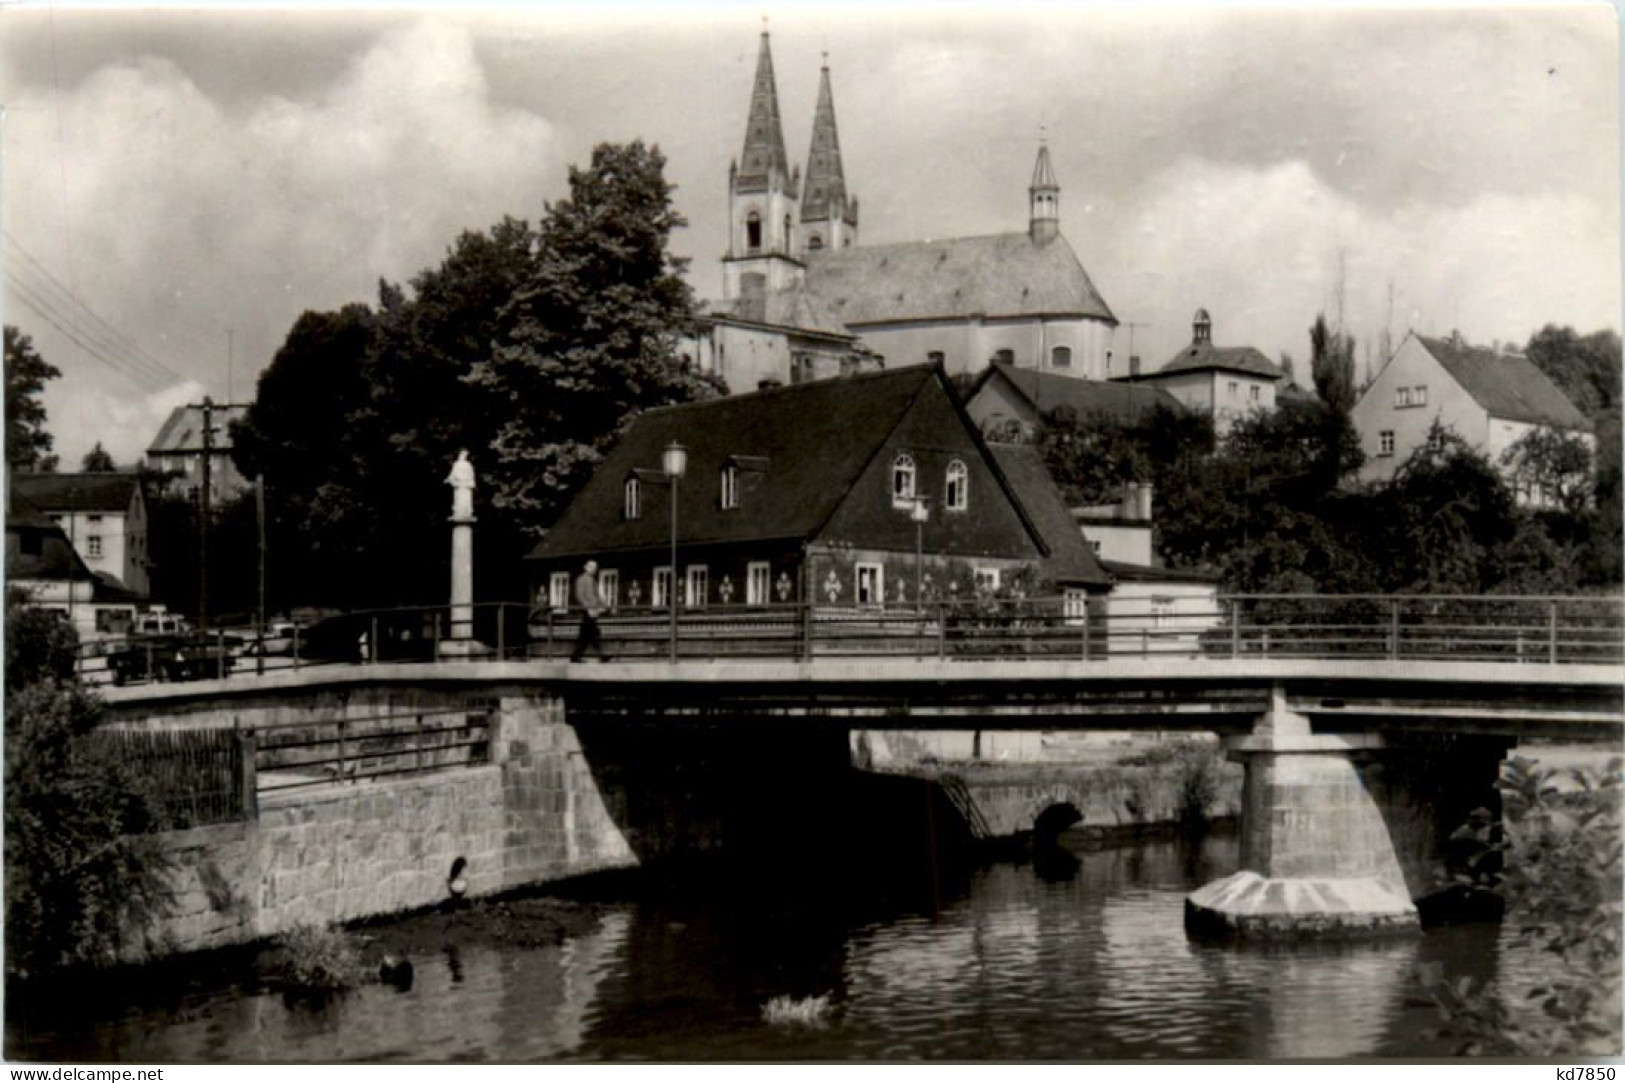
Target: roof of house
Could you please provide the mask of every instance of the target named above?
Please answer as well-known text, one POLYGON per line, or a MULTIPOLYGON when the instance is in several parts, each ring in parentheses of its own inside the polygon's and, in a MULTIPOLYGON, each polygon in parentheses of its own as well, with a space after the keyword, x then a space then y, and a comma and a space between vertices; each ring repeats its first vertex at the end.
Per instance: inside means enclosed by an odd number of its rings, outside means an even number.
MULTIPOLYGON (((203 412, 201 407, 187 405, 175 408, 163 424, 147 450, 148 455, 158 454, 202 451, 203 412)), ((229 426, 231 421, 246 416, 247 406, 218 406, 213 408, 213 422, 215 430, 211 443, 211 450, 226 452, 232 447, 229 426)))
POLYGON ((1118 322, 1063 236, 1040 245, 1023 232, 975 237, 827 250, 805 254, 806 283, 832 316, 847 326, 976 315, 988 318, 1043 315, 1074 315, 1118 322))
POLYGON ((993 454, 1015 494, 1050 550, 1039 564, 1043 577, 1059 584, 1107 586, 1110 581, 1087 540, 1072 519, 1063 497, 1046 467, 1037 448, 1027 445, 992 445, 993 454))
POLYGON ((81 580, 92 578, 92 573, 70 543, 65 533, 20 491, 16 484, 17 476, 13 476, 9 490, 6 514, 6 526, 8 534, 44 535, 55 539, 56 544, 41 545, 37 553, 28 552, 26 547, 8 545, 5 573, 8 581, 75 578, 81 580))
POLYGON ((788 328, 849 339, 854 337, 803 284, 798 284, 790 288, 752 293, 726 300, 702 302, 702 310, 709 316, 788 328))
POLYGON ((1492 417, 1569 429, 1593 431, 1593 424, 1539 368, 1525 355, 1504 353, 1451 340, 1415 335, 1416 339, 1492 417))
POLYGON ((1175 397, 1163 389, 1155 387, 1138 387, 1132 384, 1097 381, 1022 368, 1001 362, 994 362, 978 378, 970 394, 973 398, 993 379, 1003 379, 1042 415, 1064 406, 1071 408, 1080 418, 1103 414, 1122 421, 1133 421, 1157 406, 1180 410, 1184 409, 1175 397))
POLYGON ((135 491, 139 484, 139 477, 133 473, 96 472, 84 473, 18 474, 12 476, 12 493, 20 495, 38 509, 46 512, 66 511, 122 513, 128 511, 135 491))
POLYGON ((1192 570, 1183 570, 1102 559, 1101 564, 1114 580, 1138 582, 1159 582, 1201 584, 1218 584, 1221 578, 1218 574, 1192 570))
MULTIPOLYGON (((630 522, 622 517, 625 480, 636 471, 659 472, 663 448, 675 441, 688 448, 691 479, 700 465, 717 469, 730 455, 766 459, 763 483, 745 490, 744 508, 726 511, 717 505, 710 482, 679 486, 679 518, 684 544, 810 538, 826 523, 907 410, 930 381, 937 379, 938 368, 923 365, 819 381, 648 411, 635 420, 555 526, 529 556, 533 559, 656 547, 669 543, 669 520, 665 514, 646 514, 630 522)), ((663 486, 643 492, 644 507, 656 508, 668 499, 663 486)))
POLYGON ((1180 373, 1215 369, 1240 372, 1270 379, 1281 379, 1285 374, 1257 349, 1249 346, 1219 347, 1207 342, 1192 342, 1178 352, 1155 373, 1140 375, 1138 380, 1180 373))

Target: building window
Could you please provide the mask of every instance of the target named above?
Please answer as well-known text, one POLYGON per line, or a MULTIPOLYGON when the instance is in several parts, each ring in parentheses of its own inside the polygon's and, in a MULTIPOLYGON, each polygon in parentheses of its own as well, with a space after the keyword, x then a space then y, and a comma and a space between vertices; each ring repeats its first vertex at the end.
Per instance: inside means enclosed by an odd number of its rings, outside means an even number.
POLYGON ((570 576, 567 571, 559 571, 551 574, 549 581, 549 607, 555 611, 563 611, 567 609, 569 604, 570 576))
POLYGON ((1238 381, 1228 381, 1228 393, 1231 398, 1236 398, 1239 394, 1239 385, 1238 381))
POLYGON ((1174 598, 1166 596, 1153 596, 1150 600, 1150 620, 1152 629, 1159 629, 1167 627, 1173 615, 1174 598))
POLYGON ((807 243, 807 249, 810 251, 819 251, 824 247, 824 243, 820 235, 814 233, 809 236, 807 243))
POLYGON ((618 570, 610 569, 604 569, 599 571, 598 582, 598 588, 601 602, 607 609, 615 609, 619 603, 619 577, 618 570))
POLYGON ((1412 387, 1401 387, 1396 389, 1395 398, 1395 407, 1401 408, 1425 406, 1427 402, 1427 385, 1417 385, 1412 387))
POLYGON ((1063 614, 1064 622, 1069 626, 1080 626, 1087 623, 1087 603, 1088 595, 1086 590, 1081 588, 1066 588, 1063 597, 1063 614))
POLYGON ((87 516, 88 523, 93 524, 100 524, 103 520, 103 516, 99 514, 92 514, 87 516))
POLYGON ((747 567, 747 605, 758 606, 767 604, 770 597, 770 584, 771 570, 769 562, 750 562, 747 567))
POLYGON ((49 520, 54 524, 61 525, 63 517, 62 514, 52 513, 48 515, 49 520))
POLYGON ((747 249, 753 252, 759 250, 761 246, 761 223, 760 216, 753 210, 747 217, 746 223, 747 243, 747 249))
POLYGON ((1427 387, 1424 385, 1418 385, 1413 390, 1414 400, 1414 404, 1418 406, 1427 406, 1427 387))
POLYGON ((976 568, 974 572, 974 583, 977 593, 996 593, 1000 586, 1001 577, 1000 568, 976 568))
POLYGON ((1101 553, 1101 542, 1097 539, 1088 539, 1091 550, 1094 555, 1098 557, 1101 553))
POLYGON ((98 558, 103 555, 102 538, 100 535, 89 535, 87 538, 87 555, 91 558, 98 558))
POLYGON ((1014 363, 1014 350, 1006 348, 1002 348, 995 351, 993 360, 997 363, 1009 365, 1014 363))
POLYGON ((783 237, 781 247, 782 250, 788 253, 792 247, 791 240, 793 232, 792 220, 790 215, 785 215, 783 221, 783 237))
POLYGON ((962 461, 956 459, 950 462, 946 474, 946 484, 945 505, 948 510, 963 511, 968 507, 968 469, 962 461))
POLYGON ((708 567, 704 565, 690 565, 686 570, 684 605, 689 608, 700 609, 705 607, 708 599, 708 567))
POLYGON ((672 595, 672 567, 666 566, 655 568, 653 575, 651 598, 651 607, 662 608, 669 606, 672 595))
POLYGON ((1395 453, 1395 432, 1391 430, 1382 430, 1379 434, 1379 457, 1392 457, 1395 453))
POLYGON ((1051 358, 1052 368, 1071 368, 1071 348, 1066 346, 1057 346, 1052 349, 1051 358))
POLYGON ((883 565, 876 563, 857 563, 856 568, 856 599, 859 605, 880 605, 884 599, 884 572, 883 565))
POLYGON ((942 351, 928 351, 927 356, 927 362, 931 364, 945 364, 945 353, 942 351))
POLYGON ((732 464, 722 468, 720 482, 720 506, 724 509, 733 509, 738 507, 738 468, 732 464))
POLYGON ((640 483, 637 477, 627 479, 625 484, 623 513, 625 520, 635 520, 639 518, 641 513, 641 504, 640 483))
POLYGON ((1260 401, 1260 387, 1256 385, 1250 385, 1248 389, 1249 397, 1250 401, 1256 403, 1260 401))
POLYGON ((905 507, 912 505, 915 495, 915 463, 912 457, 906 453, 899 453, 894 461, 892 480, 894 506, 905 507))

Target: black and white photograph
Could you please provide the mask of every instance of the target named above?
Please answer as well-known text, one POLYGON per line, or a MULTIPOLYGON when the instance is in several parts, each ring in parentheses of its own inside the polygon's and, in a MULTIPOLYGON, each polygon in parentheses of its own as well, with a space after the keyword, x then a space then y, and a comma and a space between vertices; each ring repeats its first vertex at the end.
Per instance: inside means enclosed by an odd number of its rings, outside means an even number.
POLYGON ((1612 1073, 1622 1061, 1622 755, 1625 751, 1625 529, 1622 525, 1619 16, 1613 4, 555 3, 480 6, 0 3, 0 301, 5 357, 4 1060, 53 1068, 372 1064, 1528 1064, 1612 1073))

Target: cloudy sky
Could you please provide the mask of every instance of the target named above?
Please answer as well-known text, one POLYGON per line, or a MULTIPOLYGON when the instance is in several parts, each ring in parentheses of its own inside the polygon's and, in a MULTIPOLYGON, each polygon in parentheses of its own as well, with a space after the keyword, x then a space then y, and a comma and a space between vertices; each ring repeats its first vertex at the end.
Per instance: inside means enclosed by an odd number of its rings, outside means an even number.
POLYGON ((1046 128, 1062 190, 1062 229, 1151 367, 1187 341, 1192 310, 1211 309, 1216 342, 1291 352, 1306 368, 1308 323, 1344 287, 1346 320, 1363 342, 1392 330, 1461 331, 1474 341, 1522 340, 1547 321, 1589 329, 1620 326, 1618 66, 1614 12, 1608 5, 1503 9, 1368 10, 959 5, 639 7, 602 3, 443 11, 89 10, 9 4, 0 16, 5 312, 64 373, 45 396, 65 466, 100 438, 122 462, 138 456, 171 406, 206 393, 243 402, 300 311, 374 300, 379 277, 399 281, 438 261, 460 229, 486 227, 506 213, 536 219, 596 142, 639 137, 661 145, 689 227, 676 240, 700 295, 716 295, 726 237, 726 169, 741 148, 762 12, 768 14, 789 155, 805 163, 821 51, 828 50, 848 184, 862 198, 862 239, 876 243, 1022 229, 1038 131, 1046 128))

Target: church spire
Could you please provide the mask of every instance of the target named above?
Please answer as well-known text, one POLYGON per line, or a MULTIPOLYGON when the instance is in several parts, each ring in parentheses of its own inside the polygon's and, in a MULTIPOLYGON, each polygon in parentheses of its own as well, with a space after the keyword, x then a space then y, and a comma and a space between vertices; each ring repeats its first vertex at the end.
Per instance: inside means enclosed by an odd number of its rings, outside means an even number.
POLYGON ((776 177, 787 183, 790 174, 783 136, 768 32, 764 27, 761 35, 758 59, 738 177, 741 187, 765 189, 773 186, 770 181, 776 177))
POLYGON ((1041 141, 1029 190, 1030 215, 1029 234, 1034 243, 1046 244, 1059 234, 1058 209, 1060 187, 1052 167, 1046 139, 1041 141))
POLYGON ((808 250, 845 247, 856 242, 857 200, 848 198, 836 122, 827 53, 825 53, 813 126, 806 181, 801 210, 803 245, 808 250))

